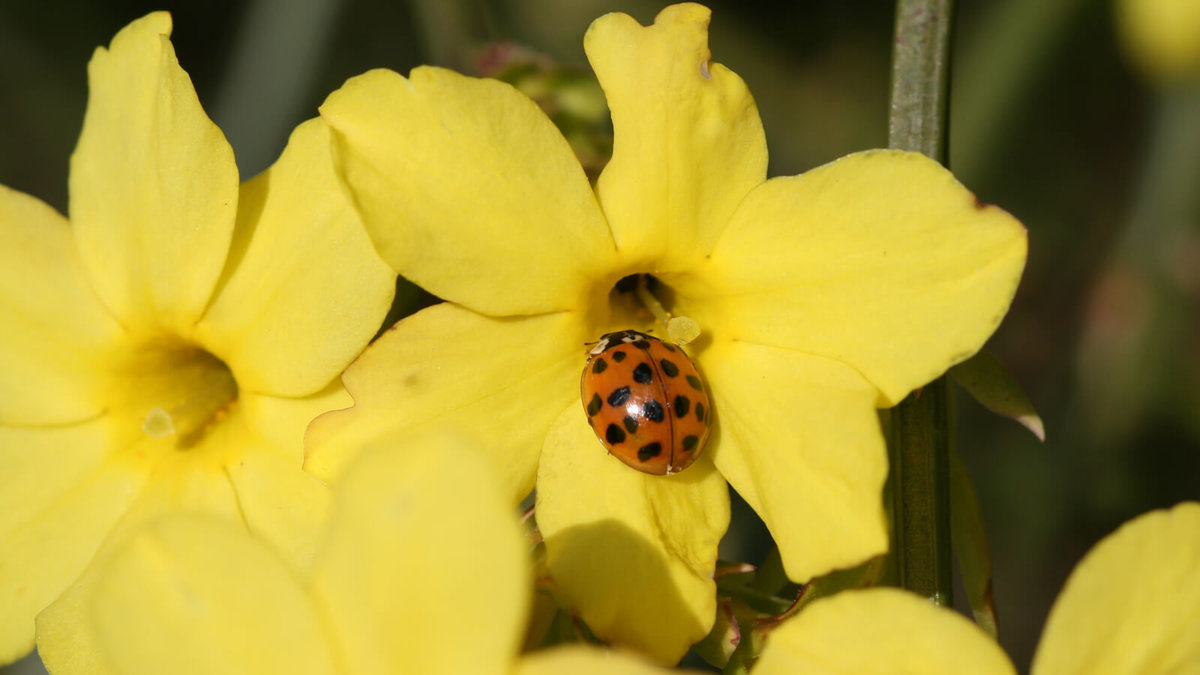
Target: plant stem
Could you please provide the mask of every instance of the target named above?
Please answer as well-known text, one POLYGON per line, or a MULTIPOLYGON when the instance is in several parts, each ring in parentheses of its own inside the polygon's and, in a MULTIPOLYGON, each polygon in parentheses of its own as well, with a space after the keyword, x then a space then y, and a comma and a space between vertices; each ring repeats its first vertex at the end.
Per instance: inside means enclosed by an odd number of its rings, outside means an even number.
POLYGON ((891 98, 889 116, 889 147, 920 152, 944 164, 946 160, 950 28, 953 17, 953 0, 898 0, 892 71, 891 98))
POLYGON ((893 533, 892 552, 900 586, 926 597, 938 604, 951 604, 952 598, 949 480, 948 460, 950 437, 949 382, 943 377, 924 387, 892 410, 889 449, 893 487, 893 533))
MULTIPOLYGON (((940 378, 902 401, 891 413, 889 448, 893 503, 893 533, 892 552, 900 586, 942 605, 951 603, 951 549, 949 519, 949 460, 950 426, 949 387, 945 378, 940 378)), ((889 147, 922 153, 944 164, 946 159, 950 27, 953 19, 953 0, 898 0, 893 58, 891 101, 889 115, 889 147)))

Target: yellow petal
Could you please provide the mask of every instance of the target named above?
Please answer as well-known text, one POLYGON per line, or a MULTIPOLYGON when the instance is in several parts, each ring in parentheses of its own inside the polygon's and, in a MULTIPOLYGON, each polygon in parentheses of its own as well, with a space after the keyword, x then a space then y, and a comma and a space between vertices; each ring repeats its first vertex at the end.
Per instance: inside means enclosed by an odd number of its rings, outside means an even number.
MULTIPOLYGON (((111 543, 172 512, 208 512, 241 524, 274 547, 294 570, 309 570, 329 502, 328 489, 317 479, 301 469, 303 427, 320 412, 350 403, 341 385, 332 385, 320 394, 301 399, 282 399, 241 392, 238 404, 201 443, 160 463, 152 479, 112 529, 107 541, 111 543)), ((53 649, 52 667, 61 672, 96 672, 99 651, 94 633, 76 632, 89 592, 76 585, 40 617, 42 658, 50 659, 45 649, 53 649)), ((81 454, 70 437, 53 443, 57 463, 61 474, 86 458, 65 455, 68 449, 81 454)), ((35 485, 64 483, 55 473, 44 469, 35 485)), ((10 463, 0 449, 0 464, 10 463)), ((0 435, 0 448, 11 445, 0 435)), ((51 465, 49 458, 39 464, 51 465)))
POLYGON ((609 14, 593 22, 585 37, 585 50, 603 88, 611 110, 614 129, 613 155, 598 181, 597 192, 619 247, 635 257, 651 257, 665 271, 682 268, 708 252, 744 195, 766 179, 767 152, 762 125, 754 102, 741 78, 722 65, 710 62, 708 43, 709 9, 698 4, 680 4, 664 8, 651 27, 643 27, 626 14, 609 14))
POLYGON ((639 473, 608 454, 587 423, 582 406, 572 406, 557 419, 547 438, 538 469, 537 521, 546 543, 547 563, 557 593, 577 610, 596 635, 617 645, 634 648, 667 665, 678 662, 690 645, 707 635, 716 616, 715 587, 712 579, 719 541, 729 524, 729 504, 726 483, 704 456, 679 474, 660 477, 639 473))
POLYGON ((885 445, 874 406, 875 390, 856 373, 836 362, 786 350, 741 342, 719 343, 702 353, 700 364, 710 386, 716 423, 708 445, 717 468, 766 523, 778 545, 788 576, 799 583, 835 569, 853 566, 887 550, 887 530, 882 503, 882 491, 887 472, 885 445))
POLYGON ((302 470, 304 429, 318 414, 350 405, 352 401, 338 381, 317 394, 309 397, 294 399, 266 396, 243 392, 239 396, 239 412, 224 421, 228 426, 237 426, 237 433, 227 435, 225 452, 239 459, 226 463, 224 468, 235 493, 240 515, 251 532, 271 543, 293 568, 307 571, 312 564, 319 536, 328 513, 330 494, 325 484, 310 473, 302 470))
POLYGON ((965 618, 951 610, 936 607, 917 595, 896 589, 879 588, 861 591, 846 591, 814 602, 770 634, 767 645, 753 671, 755 675, 767 675, 801 673, 890 674, 910 673, 925 675, 972 673, 981 675, 1015 674, 1015 670, 999 646, 965 618))
MULTIPOLYGON (((85 573, 36 617, 38 656, 47 670, 54 673, 87 673, 93 675, 105 675, 113 670, 113 666, 106 658, 95 631, 82 625, 89 613, 88 604, 96 586, 95 573, 85 573)), ((95 566, 88 568, 90 572, 94 570, 95 566)))
POLYGON ((0 541, 75 490, 80 483, 99 470, 112 450, 107 436, 108 420, 101 418, 73 425, 48 428, 22 428, 0 427, 0 499, 0 541))
POLYGON ((258 449, 245 452, 240 461, 228 465, 227 472, 237 496, 242 518, 250 531, 272 545, 291 566, 299 570, 307 570, 315 558, 317 538, 327 515, 330 498, 328 487, 314 476, 303 470, 295 459, 285 457, 271 449, 258 449))
POLYGON ((58 613, 53 606, 39 620, 39 649, 50 663, 62 660, 106 665, 100 672, 141 673, 337 673, 320 617, 294 572, 265 544, 249 535, 237 524, 210 517, 177 516, 156 522, 125 542, 93 572, 97 578, 80 604, 85 611, 58 613), (97 654, 69 654, 73 643, 61 639, 69 633, 83 636, 82 644, 101 651, 97 654))
MULTIPOLYGON (((33 645, 35 615, 67 588, 83 570, 113 526, 122 516, 145 480, 144 472, 122 461, 108 461, 74 481, 72 488, 34 514, 30 514, 0 538, 0 631, 0 663, 6 663, 25 654, 33 645)), ((68 451, 42 446, 64 460, 71 458, 68 451)), ((72 442, 71 434, 63 433, 56 439, 61 442, 72 442)), ((78 439, 87 444, 89 438, 78 439)))
POLYGON ((318 119, 298 126, 279 160, 267 171, 242 186, 230 262, 218 286, 217 296, 197 328, 200 341, 229 365, 242 388, 269 394, 292 396, 309 394, 325 386, 358 354, 377 331, 394 295, 394 272, 377 256, 356 212, 333 170, 328 128, 318 119))
POLYGON ((1195 672, 1200 660, 1200 642, 1197 631, 1200 626, 1200 503, 1184 502, 1169 510, 1153 511, 1128 522, 1093 548, 1073 571, 1051 611, 1031 671, 1035 673, 1172 673, 1195 672))
MULTIPOLYGON (((256 449, 256 439, 244 408, 235 405, 224 419, 211 427, 200 442, 186 450, 163 453, 161 447, 144 449, 135 448, 127 455, 137 458, 153 453, 158 453, 152 465, 154 470, 141 493, 131 505, 111 536, 117 539, 166 515, 183 512, 210 514, 233 521, 244 522, 246 518, 241 500, 230 475, 230 464, 242 461, 246 452, 256 449)), ((281 504, 275 508, 289 508, 289 505, 281 504)))
POLYGON ((0 334, 5 338, 0 354, 0 424, 19 425, 63 424, 94 417, 104 409, 105 402, 98 388, 104 365, 102 356, 121 335, 121 330, 98 301, 83 277, 67 221, 42 201, 0 185, 0 334))
POLYGON ((508 495, 485 459, 465 444, 439 436, 419 438, 409 437, 402 448, 386 443, 374 446, 340 480, 329 531, 313 579, 314 589, 339 637, 350 673, 506 673, 520 645, 529 605, 529 569, 523 541, 508 495))
POLYGON ((301 399, 282 399, 243 392, 238 402, 220 422, 212 426, 201 441, 184 452, 173 452, 157 458, 155 474, 122 523, 122 528, 131 528, 173 511, 201 511, 243 521, 285 552, 295 552, 303 559, 310 559, 325 507, 323 493, 302 470, 302 439, 305 426, 317 415, 347 398, 333 385, 324 394, 301 399), (275 457, 250 457, 253 453, 269 454, 275 457))
POLYGON ((894 151, 873 151, 851 155, 798 176, 772 179, 747 196, 712 253, 711 267, 699 274, 710 287, 680 289, 683 295, 708 298, 697 305, 707 313, 698 319, 731 338, 781 346, 838 360, 859 371, 882 392, 879 405, 890 405, 976 352, 1002 319, 1014 292, 1026 257, 1025 229, 1004 211, 980 203, 948 171, 919 154, 894 151))
POLYGON ((84 268, 104 303, 127 327, 163 325, 182 331, 195 322, 207 304, 226 258, 237 207, 238 176, 231 148, 202 110, 189 77, 179 66, 170 40, 171 23, 169 14, 158 11, 132 23, 115 36, 109 49, 97 48, 89 67, 90 94, 81 136, 70 166, 70 215, 84 268))
POLYGON ((516 672, 520 675, 559 675, 567 672, 573 675, 649 675, 688 672, 662 668, 648 663, 633 655, 622 652, 581 645, 566 645, 532 653, 525 656, 520 660, 516 672))
MULTIPOLYGON (((114 531, 113 537, 117 537, 166 515, 179 512, 195 512, 211 514, 235 521, 242 520, 241 506, 223 464, 206 461, 194 461, 188 457, 170 457, 159 465, 114 531)), ((240 443, 229 443, 220 433, 209 435, 215 445, 240 449, 240 443)), ((203 444, 190 448, 197 453, 213 454, 213 449, 203 444)), ((221 427, 231 426, 222 423, 221 427)))
POLYGON ((399 273, 441 297, 492 315, 530 314, 575 308, 595 277, 611 263, 614 243, 582 168, 561 134, 533 102, 506 84, 491 80, 469 78, 440 68, 416 68, 408 79, 390 71, 378 70, 353 78, 327 99, 320 112, 334 130, 339 163, 380 253, 399 273))
POLYGON ((327 481, 333 479, 343 465, 359 451, 362 442, 387 436, 402 442, 413 433, 429 429, 452 429, 472 440, 494 460, 516 503, 532 489, 537 460, 545 434, 554 418, 568 405, 578 406, 578 381, 584 359, 585 328, 574 312, 507 319, 493 319, 445 302, 402 320, 376 342, 345 372, 344 383, 355 399, 355 407, 320 417, 309 430, 307 468, 327 481))
POLYGON ((239 406, 244 409, 247 426, 256 436, 262 439, 278 452, 286 455, 299 465, 303 463, 304 455, 303 449, 305 432, 309 424, 322 413, 350 407, 354 402, 338 379, 321 391, 309 396, 298 398, 276 397, 243 392, 239 396, 239 406))

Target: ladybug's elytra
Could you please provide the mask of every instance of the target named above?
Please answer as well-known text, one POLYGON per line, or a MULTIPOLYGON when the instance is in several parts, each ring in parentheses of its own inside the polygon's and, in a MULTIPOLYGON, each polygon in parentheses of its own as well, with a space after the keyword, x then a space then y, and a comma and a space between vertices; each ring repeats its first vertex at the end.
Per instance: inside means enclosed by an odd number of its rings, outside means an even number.
POLYGON ((640 332, 628 330, 604 334, 590 351, 581 379, 581 396, 590 425, 609 452, 630 467, 649 474, 662 475, 676 473, 688 467, 702 451, 709 435, 711 420, 710 400, 697 368, 681 348, 640 332))

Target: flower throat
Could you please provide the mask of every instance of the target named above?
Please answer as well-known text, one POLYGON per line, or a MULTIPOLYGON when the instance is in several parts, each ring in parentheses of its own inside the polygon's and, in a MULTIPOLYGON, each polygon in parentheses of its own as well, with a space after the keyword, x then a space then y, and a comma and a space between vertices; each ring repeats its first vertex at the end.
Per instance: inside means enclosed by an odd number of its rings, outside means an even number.
POLYGON ((226 364, 205 350, 193 346, 159 351, 139 378, 143 390, 139 396, 142 419, 141 430, 153 439, 174 438, 175 447, 182 450, 196 445, 213 424, 225 417, 237 399, 238 390, 235 378, 226 364))
POLYGON ((672 316, 659 299, 660 295, 670 295, 671 291, 650 274, 636 274, 624 277, 617 282, 610 297, 614 306, 624 306, 627 312, 635 316, 648 314, 653 317, 653 331, 663 339, 679 345, 686 345, 695 340, 700 334, 699 324, 689 317, 672 316))

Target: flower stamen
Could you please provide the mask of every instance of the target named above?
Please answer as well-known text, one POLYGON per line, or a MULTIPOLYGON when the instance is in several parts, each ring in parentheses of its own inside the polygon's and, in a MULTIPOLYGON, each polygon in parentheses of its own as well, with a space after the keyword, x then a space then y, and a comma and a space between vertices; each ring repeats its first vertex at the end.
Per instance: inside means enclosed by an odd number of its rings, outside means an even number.
POLYGON ((640 301, 655 318, 655 325, 673 342, 680 345, 686 345, 696 339, 701 332, 699 324, 689 317, 679 316, 673 318, 651 291, 647 281, 648 275, 638 275, 635 292, 640 301))
POLYGON ((637 276, 637 282, 635 290, 636 295, 655 318, 655 322, 658 327, 665 329, 671 318, 670 313, 666 311, 660 301, 653 295, 649 289, 647 280, 649 275, 642 274, 637 276))
POLYGON ((141 430, 155 440, 175 436, 175 447, 182 449, 195 445, 211 425, 225 416, 229 408, 237 399, 238 390, 236 381, 231 371, 222 361, 202 350, 192 351, 166 373, 167 381, 154 399, 157 404, 144 415, 141 430))

